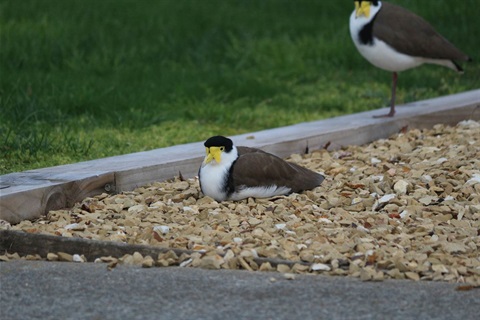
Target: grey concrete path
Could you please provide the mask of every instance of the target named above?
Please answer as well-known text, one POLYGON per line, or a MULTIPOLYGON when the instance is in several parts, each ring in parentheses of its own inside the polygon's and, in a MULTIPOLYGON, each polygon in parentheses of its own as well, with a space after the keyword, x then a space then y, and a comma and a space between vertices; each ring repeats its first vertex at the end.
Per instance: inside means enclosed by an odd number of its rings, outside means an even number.
POLYGON ((294 280, 287 280, 281 274, 222 270, 215 271, 186 268, 160 268, 144 269, 137 267, 119 266, 109 272, 105 264, 87 264, 35 261, 0 262, 0 318, 4 320, 15 319, 212 319, 449 319, 479 319, 480 309, 480 290, 457 291, 455 285, 445 283, 401 281, 365 282, 350 278, 306 275, 296 276, 294 280))

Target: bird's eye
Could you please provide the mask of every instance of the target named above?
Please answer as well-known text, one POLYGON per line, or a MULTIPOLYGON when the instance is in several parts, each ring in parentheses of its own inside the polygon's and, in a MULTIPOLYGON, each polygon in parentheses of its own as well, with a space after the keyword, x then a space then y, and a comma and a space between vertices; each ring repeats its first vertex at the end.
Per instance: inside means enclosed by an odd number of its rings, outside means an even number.
POLYGON ((225 150, 225 147, 221 146, 223 147, 220 147, 220 150, 223 151, 225 150))

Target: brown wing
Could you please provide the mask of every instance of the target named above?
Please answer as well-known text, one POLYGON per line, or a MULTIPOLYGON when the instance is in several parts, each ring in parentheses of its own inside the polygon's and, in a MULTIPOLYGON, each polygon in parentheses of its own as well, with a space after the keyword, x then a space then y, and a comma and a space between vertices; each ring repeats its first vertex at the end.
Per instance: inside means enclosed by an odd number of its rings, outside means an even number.
POLYGON ((463 60, 467 61, 471 59, 459 50, 445 38, 435 31, 433 27, 421 17, 399 6, 383 2, 382 7, 375 19, 373 27, 373 32, 376 37, 388 43, 402 53, 409 55, 426 58, 454 60, 463 60))
POLYGON ((243 184, 248 187, 265 186, 275 185, 288 187, 294 192, 300 192, 304 190, 312 189, 320 185, 324 178, 322 175, 300 166, 286 161, 276 156, 257 149, 245 147, 238 147, 239 156, 234 165, 232 171, 232 182, 235 188, 243 184))

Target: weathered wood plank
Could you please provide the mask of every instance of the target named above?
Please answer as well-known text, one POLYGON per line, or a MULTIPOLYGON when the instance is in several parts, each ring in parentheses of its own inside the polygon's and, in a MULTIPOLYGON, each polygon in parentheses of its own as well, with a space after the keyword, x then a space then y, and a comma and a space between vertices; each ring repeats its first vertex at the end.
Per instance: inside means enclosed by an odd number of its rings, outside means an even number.
MULTIPOLYGON (((120 242, 91 240, 79 238, 71 238, 44 234, 26 233, 21 231, 7 230, 0 230, 0 254, 9 253, 17 253, 21 256, 34 255, 39 254, 42 258, 46 258, 48 253, 53 253, 64 252, 72 255, 77 254, 86 256, 88 262, 93 262, 97 258, 110 256, 116 258, 120 258, 127 254, 131 254, 138 252, 144 256, 150 256, 156 260, 159 254, 165 253, 172 250, 179 257, 183 254, 191 254, 195 251, 171 248, 166 248, 155 246, 122 243, 120 242)), ((274 267, 280 264, 285 264, 292 267, 295 263, 306 264, 303 262, 269 258, 253 258, 258 265, 268 261, 274 267)))
POLYGON ((179 256, 183 253, 191 254, 193 251, 141 245, 137 245, 108 241, 101 241, 78 238, 73 238, 43 234, 28 233, 20 231, 4 230, 0 230, 0 253, 8 252, 9 253, 17 253, 22 256, 39 254, 42 258, 46 258, 48 253, 55 253, 60 252, 83 255, 91 262, 98 258, 108 256, 119 258, 127 254, 131 254, 138 252, 145 256, 149 255, 155 259, 162 253, 172 250, 179 256))
MULTIPOLYGON (((172 178, 181 172, 184 177, 192 177, 196 175, 203 156, 203 142, 187 144, 67 165, 28 171, 0 176, 0 218, 15 224, 24 219, 35 219, 49 210, 67 207, 87 196, 106 191, 125 191, 155 181, 161 181, 172 178)), ((398 114, 393 118, 372 118, 373 115, 385 113, 387 109, 377 110, 261 131, 232 137, 236 145, 242 145, 261 148, 282 157, 295 153, 304 153, 308 146, 309 150, 322 149, 328 142, 331 150, 347 145, 359 145, 390 136, 404 128, 427 128, 439 123, 454 125, 462 120, 469 119, 480 120, 480 89, 467 92, 398 106, 398 114)))
MULTIPOLYGON (((9 192, 9 188, 2 189, 0 195, 0 219, 15 223, 19 222, 23 220, 32 219, 40 216, 51 210, 73 206, 77 202, 89 196, 92 196, 104 192, 105 185, 109 184, 114 185, 114 172, 97 175, 82 177, 77 177, 76 181, 74 176, 68 180, 58 180, 54 181, 47 179, 43 175, 38 179, 34 177, 27 181, 30 183, 26 185, 18 185, 18 189, 13 192, 9 192)), ((9 179, 2 180, 2 186, 9 182, 9 179)), ((22 179, 13 181, 16 183, 21 183, 22 179)))

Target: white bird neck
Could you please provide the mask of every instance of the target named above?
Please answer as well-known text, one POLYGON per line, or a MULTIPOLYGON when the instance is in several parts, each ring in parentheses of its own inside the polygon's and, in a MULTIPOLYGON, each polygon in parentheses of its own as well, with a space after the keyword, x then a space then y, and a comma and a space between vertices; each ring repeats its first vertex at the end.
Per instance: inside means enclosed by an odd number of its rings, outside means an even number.
POLYGON ((236 147, 234 146, 232 146, 232 150, 231 151, 227 153, 227 152, 222 153, 222 157, 220 163, 220 165, 225 167, 229 169, 231 165, 238 157, 238 151, 236 147))

